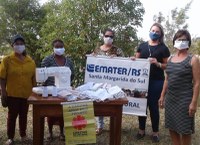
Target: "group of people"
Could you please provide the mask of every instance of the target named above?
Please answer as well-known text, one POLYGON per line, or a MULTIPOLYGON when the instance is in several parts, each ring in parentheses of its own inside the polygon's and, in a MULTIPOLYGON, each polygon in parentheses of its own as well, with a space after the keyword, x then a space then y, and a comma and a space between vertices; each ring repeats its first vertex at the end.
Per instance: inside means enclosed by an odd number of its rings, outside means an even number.
MULTIPOLYGON (((138 58, 148 59, 151 65, 150 69, 149 86, 147 100, 147 109, 149 109, 152 126, 152 142, 159 142, 159 108, 165 108, 165 127, 169 129, 170 136, 174 145, 191 145, 191 136, 194 132, 194 126, 195 114, 197 110, 197 105, 199 93, 200 77, 200 64, 198 58, 188 52, 191 45, 191 38, 190 33, 186 30, 178 30, 173 39, 173 45, 176 53, 171 56, 168 48, 163 41, 164 37, 164 32, 162 26, 155 22, 151 27, 149 33, 149 40, 139 45, 135 56, 131 58, 133 61, 138 58)), ((15 130, 16 119, 19 115, 19 127, 21 139, 23 141, 27 139, 26 133, 28 108, 27 99, 32 91, 32 87, 36 86, 35 75, 35 69, 36 67, 34 61, 26 53, 24 37, 17 35, 12 40, 13 53, 5 57, 2 61, 0 72, 0 76, 2 96, 2 104, 4 107, 8 107, 7 132, 8 140, 5 144, 13 144, 15 130)), ((72 61, 67 57, 65 55, 64 41, 58 39, 52 42, 53 54, 44 58, 41 63, 41 67, 60 66, 66 66, 70 68, 72 72, 71 81, 74 77, 74 70, 72 61)), ((103 45, 97 47, 92 54, 97 55, 102 55, 120 57, 124 57, 123 50, 112 44, 115 36, 114 31, 110 29, 106 29, 103 34, 103 45)), ((49 139, 53 139, 52 126, 57 123, 60 125, 60 139, 64 139, 63 129, 64 125, 63 118, 56 118, 49 117, 47 118, 50 135, 49 139)), ((136 137, 137 140, 143 139, 146 135, 145 131, 146 121, 147 117, 138 116, 139 128, 136 137)), ((102 133, 104 126, 103 116, 96 117, 97 123, 96 135, 97 135, 102 133)), ((48 78, 45 85, 54 85, 54 78, 48 78)))
MULTIPOLYGON (((144 43, 140 44, 137 50, 136 58, 149 58, 151 65, 150 70, 149 87, 148 91, 147 104, 148 108, 149 108, 152 126, 152 142, 159 142, 159 108, 165 108, 165 127, 169 129, 169 131, 173 144, 174 145, 191 145, 191 134, 194 133, 194 118, 198 105, 197 107, 199 93, 200 77, 200 65, 199 61, 197 57, 189 53, 189 49, 191 45, 191 38, 190 33, 186 30, 178 30, 175 35, 173 39, 173 45, 176 52, 172 56, 163 41, 164 32, 161 24, 156 23, 151 26, 149 34, 150 40, 144 43)), ((137 139, 142 139, 145 135, 145 129, 146 117, 139 117, 139 130, 136 136, 137 139)))
MULTIPOLYGON (((3 58, 0 69, 1 93, 1 99, 3 107, 8 107, 7 128, 7 133, 8 139, 4 145, 11 145, 14 143, 14 139, 16 122, 17 117, 19 116, 19 130, 22 142, 27 142, 28 140, 26 133, 27 125, 27 117, 29 106, 27 102, 28 98, 32 92, 32 88, 36 85, 35 71, 36 67, 35 63, 30 56, 26 54, 25 39, 21 35, 17 35, 13 37, 11 45, 14 51, 9 55, 3 58)), ((49 56, 45 57, 41 63, 41 67, 62 66, 66 66, 70 68, 71 72, 71 80, 74 76, 74 68, 73 63, 70 58, 65 56, 64 42, 59 39, 55 39, 52 44, 53 50, 53 54, 49 56)), ((60 140, 65 140, 63 129, 64 131, 64 122, 62 117, 47 117, 47 121, 49 130, 49 135, 48 139, 51 140, 53 139, 53 125, 56 124, 60 126, 60 140)), ((54 85, 54 77, 49 77, 44 85, 54 85)))

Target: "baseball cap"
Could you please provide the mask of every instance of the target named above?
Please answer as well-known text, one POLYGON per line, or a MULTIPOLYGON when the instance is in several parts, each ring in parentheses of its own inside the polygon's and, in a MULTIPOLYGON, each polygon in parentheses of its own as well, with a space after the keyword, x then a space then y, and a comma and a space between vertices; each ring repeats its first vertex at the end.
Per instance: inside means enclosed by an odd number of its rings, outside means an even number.
POLYGON ((23 37, 19 34, 15 35, 12 39, 12 45, 18 40, 22 40, 25 44, 25 41, 23 37))

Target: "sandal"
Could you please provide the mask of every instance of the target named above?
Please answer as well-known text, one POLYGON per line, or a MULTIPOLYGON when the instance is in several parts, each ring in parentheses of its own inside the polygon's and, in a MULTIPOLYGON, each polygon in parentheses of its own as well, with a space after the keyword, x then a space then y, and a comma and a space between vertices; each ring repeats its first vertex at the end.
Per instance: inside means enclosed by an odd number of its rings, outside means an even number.
POLYGON ((47 140, 51 142, 52 140, 53 142, 53 136, 49 135, 51 136, 47 137, 47 140))
POLYGON ((8 139, 5 144, 6 145, 14 145, 14 143, 13 139, 8 139))
POLYGON ((152 142, 155 143, 159 142, 159 140, 160 140, 158 135, 153 135, 152 138, 152 142))
POLYGON ((145 133, 142 134, 138 132, 136 136, 136 139, 139 140, 144 138, 145 137, 145 133))
POLYGON ((103 128, 97 128, 96 131, 96 135, 99 135, 103 132, 103 128))
POLYGON ((22 137, 21 138, 21 142, 25 144, 29 143, 28 137, 26 136, 22 137))

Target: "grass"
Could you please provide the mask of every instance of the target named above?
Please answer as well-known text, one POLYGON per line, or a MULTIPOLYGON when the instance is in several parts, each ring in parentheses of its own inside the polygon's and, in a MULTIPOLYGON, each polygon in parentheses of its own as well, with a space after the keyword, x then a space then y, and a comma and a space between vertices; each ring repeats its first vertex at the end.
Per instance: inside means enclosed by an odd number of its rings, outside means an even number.
MULTIPOLYGON (((152 143, 150 138, 151 132, 151 128, 150 119, 149 115, 147 121, 146 134, 147 134, 143 140, 138 141, 134 139, 134 137, 137 132, 138 123, 137 118, 136 116, 124 115, 123 114, 122 125, 122 129, 121 144, 124 145, 171 145, 171 142, 169 134, 167 129, 164 128, 164 110, 161 110, 160 113, 161 116, 160 121, 160 143, 152 143)), ((0 145, 3 145, 7 139, 6 130, 6 123, 7 109, 0 107, 0 145)), ((109 118, 107 117, 106 116, 104 120, 105 124, 105 129, 101 135, 97 136, 97 141, 96 145, 108 145, 109 143, 109 118)), ((64 142, 59 140, 59 130, 58 126, 54 126, 54 130, 53 131, 55 136, 53 141, 49 143, 46 139, 48 135, 47 124, 45 121, 44 145, 65 145, 65 143, 64 142)), ((196 125, 195 129, 196 131, 194 135, 192 137, 192 145, 199 145, 200 143, 200 106, 196 115, 196 125)), ((29 143, 28 141, 27 145, 32 145, 32 107, 30 107, 29 111, 27 132, 29 139, 29 143)), ((17 121, 15 135, 15 145, 21 145, 18 128, 18 119, 17 121)))

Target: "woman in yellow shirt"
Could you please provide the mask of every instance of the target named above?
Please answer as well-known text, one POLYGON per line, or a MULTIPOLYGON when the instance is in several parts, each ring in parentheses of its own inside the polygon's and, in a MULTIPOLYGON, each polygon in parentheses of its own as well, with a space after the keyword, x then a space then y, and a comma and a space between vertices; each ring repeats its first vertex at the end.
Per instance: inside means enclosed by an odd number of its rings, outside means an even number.
POLYGON ((14 144, 13 143, 15 132, 16 117, 19 116, 19 129, 22 142, 23 141, 27 140, 26 134, 27 122, 27 118, 28 108, 29 106, 27 102, 27 99, 30 95, 32 91, 32 87, 36 85, 35 74, 35 69, 36 67, 34 62, 31 58, 31 57, 26 54, 25 47, 25 41, 23 37, 19 35, 15 35, 12 41, 13 53, 3 58, 0 71, 1 91, 3 100, 7 100, 3 103, 4 107, 8 106, 7 130, 8 139, 6 143, 8 145, 14 144))

